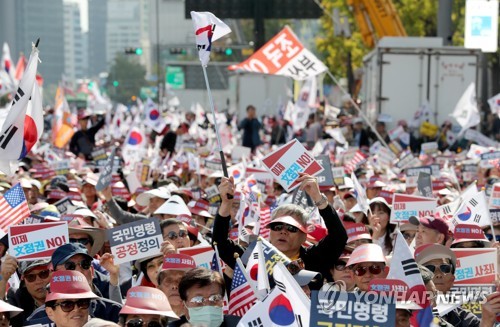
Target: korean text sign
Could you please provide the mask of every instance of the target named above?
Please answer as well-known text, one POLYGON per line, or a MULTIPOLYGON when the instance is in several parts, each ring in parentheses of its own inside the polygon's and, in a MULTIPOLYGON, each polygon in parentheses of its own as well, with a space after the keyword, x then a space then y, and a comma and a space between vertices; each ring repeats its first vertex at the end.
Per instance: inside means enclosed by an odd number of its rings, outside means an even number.
POLYGON ((66 222, 54 222, 50 223, 45 223, 25 225, 9 226, 9 254, 15 257, 19 260, 32 260, 50 258, 55 249, 67 243, 69 239, 68 232, 68 226, 66 222))
POLYGON ((160 252, 161 244, 163 240, 160 227, 158 220, 154 218, 150 218, 126 224, 107 230, 107 234, 110 244, 112 253, 115 257, 114 261, 117 264, 128 262, 150 256, 160 252))

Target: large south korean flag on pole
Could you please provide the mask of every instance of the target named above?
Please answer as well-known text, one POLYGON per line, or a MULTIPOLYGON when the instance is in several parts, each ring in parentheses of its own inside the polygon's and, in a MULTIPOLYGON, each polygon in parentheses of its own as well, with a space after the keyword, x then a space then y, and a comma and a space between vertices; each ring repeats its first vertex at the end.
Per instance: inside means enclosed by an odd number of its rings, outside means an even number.
POLYGON ((211 47, 213 42, 230 33, 232 29, 210 12, 199 12, 191 11, 191 16, 193 21, 195 32, 196 42, 200 60, 203 66, 207 66, 210 59, 210 55, 211 47))

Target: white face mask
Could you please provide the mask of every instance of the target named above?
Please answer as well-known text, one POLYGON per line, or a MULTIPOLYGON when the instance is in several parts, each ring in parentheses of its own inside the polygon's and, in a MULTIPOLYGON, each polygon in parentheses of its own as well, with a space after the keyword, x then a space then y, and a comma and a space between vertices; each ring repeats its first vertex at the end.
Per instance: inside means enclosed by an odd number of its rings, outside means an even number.
POLYGON ((223 308, 218 306, 201 306, 203 307, 192 308, 188 308, 189 317, 189 322, 194 326, 215 327, 219 327, 222 323, 224 319, 223 314, 223 308))

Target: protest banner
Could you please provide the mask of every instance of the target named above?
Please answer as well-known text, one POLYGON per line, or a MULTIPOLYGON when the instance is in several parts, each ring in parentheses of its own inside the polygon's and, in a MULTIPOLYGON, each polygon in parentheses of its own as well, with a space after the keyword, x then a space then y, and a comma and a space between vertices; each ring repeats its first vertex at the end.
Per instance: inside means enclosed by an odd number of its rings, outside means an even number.
POLYGON ((462 165, 462 178, 464 182, 471 182, 478 179, 478 166, 474 164, 466 164, 462 165))
POLYGON ((393 207, 391 211, 390 222, 393 223, 400 223, 407 222, 411 216, 415 216, 419 218, 428 215, 433 215, 435 209, 437 205, 437 200, 435 199, 412 195, 400 194, 396 193, 393 195, 393 199, 392 203, 393 207))
POLYGON ((417 187, 421 195, 428 198, 432 198, 433 196, 432 184, 431 179, 431 175, 425 172, 420 171, 417 182, 417 187))
POLYGON ((430 175, 432 174, 432 170, 431 167, 427 166, 423 166, 421 167, 407 168, 406 171, 406 186, 407 188, 412 187, 416 187, 418 186, 417 181, 418 181, 419 173, 422 172, 426 173, 430 175))
POLYGON ((307 193, 297 188, 293 192, 292 199, 292 203, 300 206, 306 209, 314 207, 314 203, 307 193))
POLYGON ((95 165, 99 167, 100 166, 104 165, 107 160, 108 157, 106 153, 106 149, 102 148, 98 148, 100 149, 95 149, 91 154, 92 157, 95 165))
POLYGON ((463 296, 465 303, 461 304, 461 308, 468 310, 480 319, 482 318, 482 307, 481 298, 476 295, 482 295, 486 296, 491 294, 496 291, 496 285, 460 285, 458 286, 452 286, 449 293, 454 294, 459 294, 463 296))
POLYGON ((57 175, 64 175, 68 174, 71 167, 71 164, 69 160, 63 160, 59 161, 52 162, 50 166, 55 173, 57 175))
POLYGON ((181 254, 185 254, 190 256, 194 259, 197 266, 202 267, 207 269, 211 269, 211 265, 214 253, 215 253, 214 249, 209 245, 198 245, 193 247, 185 248, 179 248, 178 251, 181 254))
POLYGON ((160 252, 160 247, 163 239, 159 223, 156 218, 151 218, 146 220, 142 220, 118 226, 107 230, 107 237, 109 241, 112 253, 115 257, 114 260, 115 264, 119 264, 147 257, 160 252))
POLYGON ((279 75, 290 77, 296 80, 303 80, 327 71, 327 67, 313 54, 303 46, 291 29, 287 25, 284 28, 249 58, 243 62, 229 67, 229 69, 237 71, 245 71, 268 74, 279 75))
POLYGON ((334 181, 335 185, 344 185, 344 178, 345 172, 344 167, 332 167, 331 172, 332 170, 332 174, 334 181))
POLYGON ((427 153, 425 154, 430 154, 434 153, 438 151, 438 143, 436 142, 429 142, 421 144, 421 148, 422 152, 427 153))
POLYGON ((294 139, 283 146, 264 157, 262 161, 267 170, 271 173, 276 180, 282 185, 286 192, 292 191, 295 187, 299 186, 299 182, 295 181, 299 178, 299 173, 304 173, 315 176, 323 171, 323 168, 305 148, 297 139, 294 139))
POLYGON ((389 205, 392 205, 393 197, 394 193, 395 192, 386 190, 382 190, 379 192, 379 196, 383 198, 387 201, 389 205))
POLYGON ((351 326, 378 327, 382 326, 386 327, 395 326, 396 320, 396 308, 394 300, 389 296, 377 296, 375 292, 357 293, 338 292, 327 290, 329 291, 312 291, 311 296, 311 307, 310 326, 351 326))
POLYGON ((317 175, 318 183, 320 188, 323 189, 328 189, 334 186, 334 182, 333 178, 332 169, 329 156, 325 155, 322 155, 315 157, 316 161, 325 169, 322 172, 317 175))
POLYGON ((95 185, 96 190, 100 192, 110 185, 111 182, 114 163, 115 154, 116 148, 113 148, 112 152, 111 153, 107 159, 103 167, 103 170, 100 175, 96 187, 95 185))
POLYGON ((480 167, 483 168, 492 168, 496 166, 498 166, 500 159, 500 151, 494 151, 496 152, 492 152, 482 153, 480 156, 480 167))
POLYGON ((498 269, 497 264, 497 248, 452 248, 451 250, 454 252, 457 258, 454 285, 475 285, 494 284, 496 279, 498 269))
POLYGON ((78 208, 70 201, 72 200, 68 197, 65 197, 55 203, 54 204, 61 215, 72 212, 78 208))
POLYGON ((9 229, 9 254, 17 258, 17 261, 43 259, 50 258, 52 254, 58 247, 68 243, 69 239, 68 232, 68 226, 66 222, 50 222, 50 223, 10 226, 9 229))
POLYGON ((204 163, 205 168, 207 172, 207 173, 211 174, 218 171, 218 172, 222 172, 222 164, 220 160, 215 160, 215 159, 213 160, 205 160, 204 163))
POLYGON ((44 222, 45 220, 45 218, 41 216, 33 214, 30 215, 30 216, 24 219, 21 223, 22 224, 28 225, 31 224, 39 224, 44 222))
POLYGON ((410 166, 411 162, 416 158, 410 153, 408 153, 401 158, 399 160, 396 164, 396 167, 402 170, 410 166))
POLYGON ((500 183, 495 183, 492 187, 491 194, 489 200, 489 209, 500 209, 500 183))
POLYGON ((500 223, 500 209, 490 209, 489 212, 490 212, 490 216, 492 224, 495 224, 500 223))

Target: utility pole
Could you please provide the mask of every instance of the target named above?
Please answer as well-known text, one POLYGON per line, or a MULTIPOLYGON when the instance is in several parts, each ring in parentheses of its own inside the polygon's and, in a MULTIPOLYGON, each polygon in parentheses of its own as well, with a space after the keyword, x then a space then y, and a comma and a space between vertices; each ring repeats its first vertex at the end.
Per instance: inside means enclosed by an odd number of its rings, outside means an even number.
POLYGON ((447 46, 452 44, 453 30, 452 25, 452 21, 451 17, 452 13, 453 0, 439 0, 438 15, 437 19, 438 21, 437 32, 437 36, 443 38, 443 45, 447 46))

